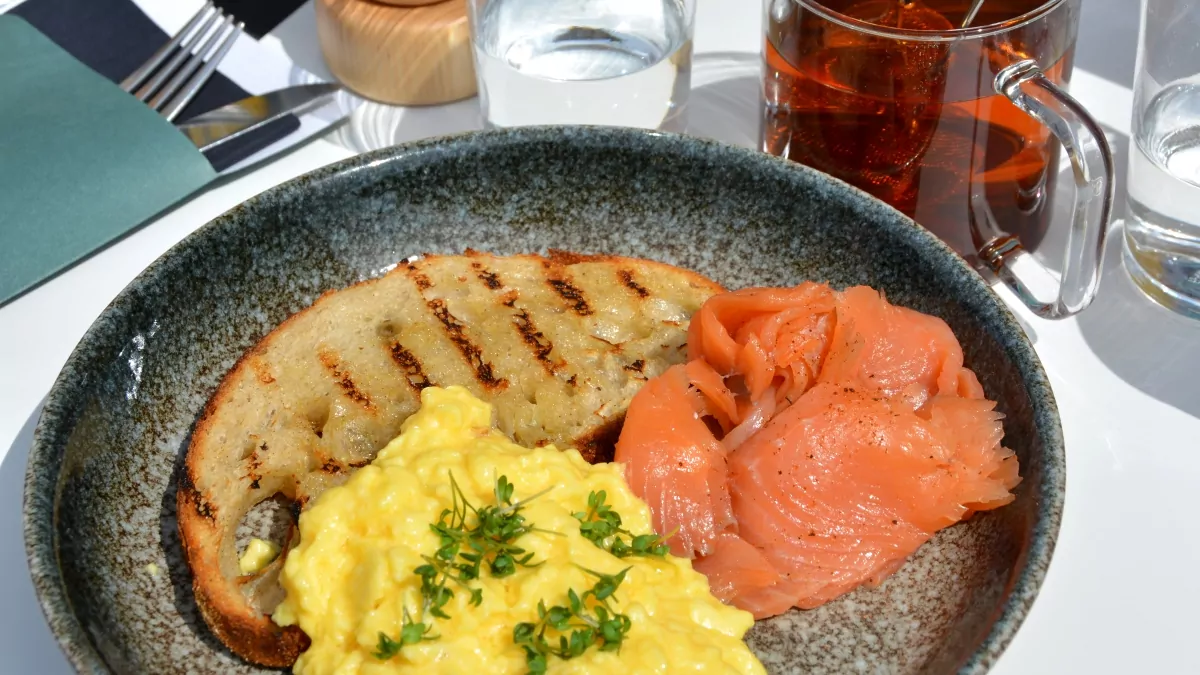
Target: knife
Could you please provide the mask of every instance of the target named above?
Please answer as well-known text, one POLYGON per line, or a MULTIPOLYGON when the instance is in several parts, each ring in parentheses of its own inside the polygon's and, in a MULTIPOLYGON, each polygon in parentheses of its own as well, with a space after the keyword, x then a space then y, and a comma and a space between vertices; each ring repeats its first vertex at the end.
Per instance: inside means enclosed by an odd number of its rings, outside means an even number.
POLYGON ((202 152, 210 150, 289 114, 302 114, 326 104, 342 89, 341 85, 332 83, 321 83, 294 86, 259 95, 249 97, 191 118, 176 125, 193 143, 202 152))

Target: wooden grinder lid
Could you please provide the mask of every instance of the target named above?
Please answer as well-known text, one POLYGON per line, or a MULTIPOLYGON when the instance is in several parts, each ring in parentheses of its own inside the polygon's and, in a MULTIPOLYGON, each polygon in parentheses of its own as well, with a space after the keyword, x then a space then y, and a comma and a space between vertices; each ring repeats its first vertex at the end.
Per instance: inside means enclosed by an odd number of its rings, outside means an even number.
POLYGON ((477 89, 467 13, 466 0, 315 0, 318 38, 327 64, 333 75, 355 93, 380 102, 396 105, 434 105, 475 96, 477 89))

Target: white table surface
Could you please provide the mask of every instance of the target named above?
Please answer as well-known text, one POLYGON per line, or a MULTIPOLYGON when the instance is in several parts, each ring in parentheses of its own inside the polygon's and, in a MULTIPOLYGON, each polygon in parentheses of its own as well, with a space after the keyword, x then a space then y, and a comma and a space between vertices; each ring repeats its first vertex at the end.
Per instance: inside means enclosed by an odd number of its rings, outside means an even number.
MULTIPOLYGON (((1200 323, 1186 321, 1147 301, 1130 283, 1112 246, 1099 299, 1080 318, 1057 322, 1040 321, 1018 308, 1049 374, 1060 406, 1068 451, 1068 497, 1057 550, 1044 586, 1027 620, 993 672, 999 674, 1200 672, 1194 608, 1200 601, 1200 523, 1191 511, 1193 490, 1200 485, 1200 323)), ((19 520, 25 463, 43 399, 76 342, 112 298, 149 263, 201 225, 249 197, 293 177, 354 154, 331 140, 316 140, 245 174, 218 184, 0 310, 0 623, 0 672, 51 674, 71 672, 43 621, 28 578, 19 520)), ((691 116, 699 133, 736 143, 752 144, 757 93, 758 3, 751 0, 700 0, 696 34, 697 79, 691 116)), ((1082 24, 1078 65, 1071 90, 1110 131, 1123 175, 1128 140, 1131 94, 1120 82, 1128 83, 1137 26, 1136 4, 1129 0, 1089 0, 1082 24)), ((444 108, 388 112, 394 141, 465 129, 475 125, 474 102, 444 108)), ((302 66, 321 71, 309 9, 303 9, 265 40, 302 66)), ((344 142, 360 130, 351 126, 329 137, 344 142)), ((190 15, 190 3, 181 3, 181 13, 190 15)), ((360 114, 353 124, 373 123, 360 114)))

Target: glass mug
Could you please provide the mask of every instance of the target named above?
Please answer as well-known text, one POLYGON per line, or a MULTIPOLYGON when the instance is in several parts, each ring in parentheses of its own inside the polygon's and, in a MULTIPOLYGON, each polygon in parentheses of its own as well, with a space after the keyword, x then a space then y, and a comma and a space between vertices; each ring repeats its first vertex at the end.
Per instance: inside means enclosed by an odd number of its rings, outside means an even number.
POLYGON ((1110 148, 1097 123, 1064 90, 1070 76, 1081 0, 986 0, 967 28, 962 28, 973 2, 960 0, 767 0, 763 84, 762 150, 814 167, 882 199, 933 232, 967 258, 976 259, 1012 288, 1031 310, 1045 318, 1061 318, 1082 311, 1096 295, 1113 194, 1113 163, 1110 148), (1055 298, 1047 300, 1030 275, 1046 278, 1030 254, 1043 239, 1051 222, 1060 143, 1072 165, 1077 197, 1055 298))

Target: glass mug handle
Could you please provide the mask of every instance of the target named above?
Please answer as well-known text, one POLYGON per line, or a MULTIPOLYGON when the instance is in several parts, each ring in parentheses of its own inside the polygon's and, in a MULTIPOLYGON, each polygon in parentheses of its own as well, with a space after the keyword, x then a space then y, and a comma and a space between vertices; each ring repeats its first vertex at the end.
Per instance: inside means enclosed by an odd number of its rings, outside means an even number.
POLYGON ((1076 185, 1076 199, 1056 298, 1051 301, 1040 300, 1018 272, 1031 264, 1040 268, 1014 235, 1002 234, 991 238, 979 247, 979 258, 1038 316, 1049 319, 1065 318, 1081 311, 1091 303, 1098 291, 1105 242, 1114 195, 1114 173, 1112 152, 1103 131, 1079 103, 1046 77, 1034 60, 1024 60, 1008 66, 996 75, 994 85, 996 92, 1005 96, 1021 110, 1046 126, 1061 143, 1071 163, 1076 185))

